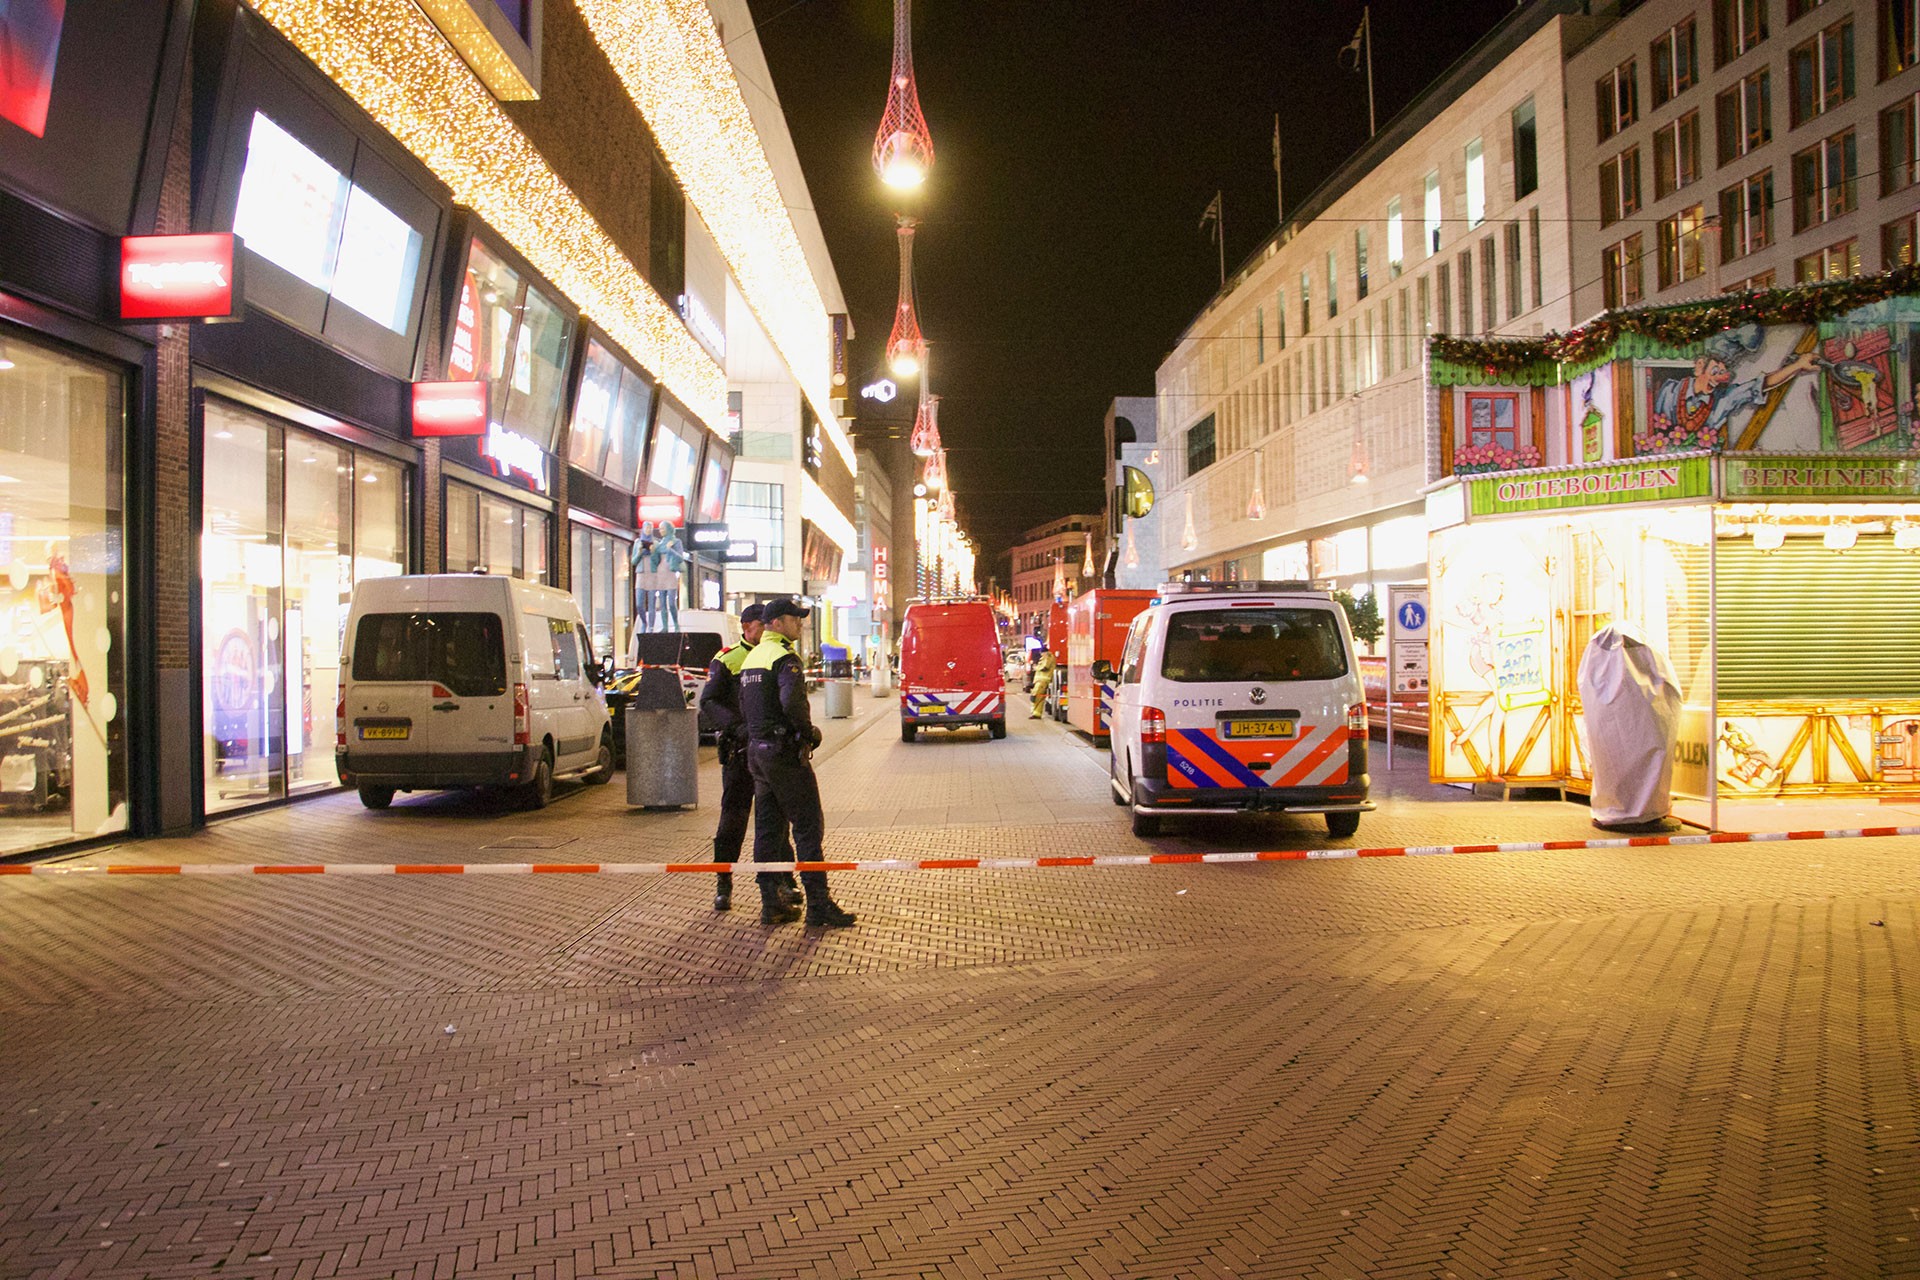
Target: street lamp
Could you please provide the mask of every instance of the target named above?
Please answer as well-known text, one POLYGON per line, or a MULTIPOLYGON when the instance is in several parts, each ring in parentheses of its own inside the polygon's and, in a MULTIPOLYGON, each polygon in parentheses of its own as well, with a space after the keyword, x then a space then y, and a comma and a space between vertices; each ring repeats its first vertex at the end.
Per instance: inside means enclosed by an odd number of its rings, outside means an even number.
POLYGON ((875 138, 872 160, 876 172, 886 185, 900 189, 913 189, 923 184, 934 159, 932 140, 918 100, 912 64, 910 25, 910 0, 895 0, 893 61, 885 112, 875 138))

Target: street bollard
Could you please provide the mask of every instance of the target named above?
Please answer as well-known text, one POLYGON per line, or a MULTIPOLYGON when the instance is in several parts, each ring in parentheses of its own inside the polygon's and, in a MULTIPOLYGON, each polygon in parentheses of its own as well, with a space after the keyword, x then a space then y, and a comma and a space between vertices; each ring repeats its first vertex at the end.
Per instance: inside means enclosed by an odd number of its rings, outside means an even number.
POLYGON ((669 671, 650 669, 643 673, 641 682, 625 712, 627 804, 636 807, 680 807, 698 804, 698 710, 687 706, 677 678, 669 671))

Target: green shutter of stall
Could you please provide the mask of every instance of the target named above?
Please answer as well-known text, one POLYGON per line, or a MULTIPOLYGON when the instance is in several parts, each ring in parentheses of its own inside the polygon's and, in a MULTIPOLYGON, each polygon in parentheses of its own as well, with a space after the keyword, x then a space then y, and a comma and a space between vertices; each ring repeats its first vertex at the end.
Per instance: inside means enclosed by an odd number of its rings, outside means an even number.
POLYGON ((1718 695, 1721 700, 1887 698, 1920 696, 1920 553, 1897 550, 1885 535, 1861 535, 1854 548, 1835 552, 1814 538, 1791 538, 1777 552, 1758 553, 1748 539, 1722 539, 1717 548, 1718 695))

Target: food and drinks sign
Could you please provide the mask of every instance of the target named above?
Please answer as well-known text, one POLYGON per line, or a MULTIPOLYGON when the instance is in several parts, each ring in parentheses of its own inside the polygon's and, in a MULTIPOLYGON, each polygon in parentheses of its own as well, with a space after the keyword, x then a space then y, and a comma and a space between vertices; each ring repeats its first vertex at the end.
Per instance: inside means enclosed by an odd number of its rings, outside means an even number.
POLYGON ((1536 471, 1504 476, 1476 477, 1470 482, 1468 500, 1471 516, 1490 516, 1534 511, 1618 505, 1653 501, 1668 502, 1711 497, 1712 488, 1711 458, 1705 455, 1647 458, 1623 464, 1536 471))
POLYGON ((1920 459, 1898 457, 1877 459, 1857 455, 1728 457, 1723 463, 1723 494, 1727 499, 1794 498, 1813 499, 1851 498, 1864 500, 1920 497, 1920 459))

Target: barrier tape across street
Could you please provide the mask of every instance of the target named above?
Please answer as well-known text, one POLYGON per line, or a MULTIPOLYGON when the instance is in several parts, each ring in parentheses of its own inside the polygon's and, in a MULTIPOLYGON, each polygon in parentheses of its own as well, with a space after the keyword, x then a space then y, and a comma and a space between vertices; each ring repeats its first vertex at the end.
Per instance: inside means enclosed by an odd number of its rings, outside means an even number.
POLYGON ((1203 853, 1029 857, 965 857, 798 862, 686 863, 584 863, 78 864, 0 865, 0 877, 183 876, 341 876, 582 874, 593 875, 703 874, 813 871, 852 872, 982 870, 1223 864, 1412 856, 1593 850, 1810 840, 1920 836, 1920 827, 1876 827, 1868 828, 1750 833, 1706 833, 1576 840, 1445 845, 1203 853))

